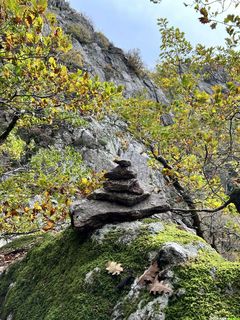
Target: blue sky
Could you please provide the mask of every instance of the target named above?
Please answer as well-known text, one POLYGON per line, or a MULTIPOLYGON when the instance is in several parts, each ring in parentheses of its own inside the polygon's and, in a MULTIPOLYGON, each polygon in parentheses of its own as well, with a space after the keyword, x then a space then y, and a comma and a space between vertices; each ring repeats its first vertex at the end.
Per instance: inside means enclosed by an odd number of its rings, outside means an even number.
POLYGON ((185 32, 187 39, 193 44, 201 43, 209 46, 218 44, 223 45, 225 34, 223 27, 213 31, 207 26, 201 25, 197 19, 198 15, 191 9, 184 6, 182 0, 163 0, 161 4, 154 4, 147 0, 70 0, 69 2, 72 7, 78 11, 85 13, 92 21, 97 31, 103 32, 115 45, 127 51, 134 48, 139 48, 144 62, 149 68, 153 68, 156 63, 158 58, 161 39, 157 24, 157 18, 162 17, 166 17, 173 26, 178 27, 185 32))

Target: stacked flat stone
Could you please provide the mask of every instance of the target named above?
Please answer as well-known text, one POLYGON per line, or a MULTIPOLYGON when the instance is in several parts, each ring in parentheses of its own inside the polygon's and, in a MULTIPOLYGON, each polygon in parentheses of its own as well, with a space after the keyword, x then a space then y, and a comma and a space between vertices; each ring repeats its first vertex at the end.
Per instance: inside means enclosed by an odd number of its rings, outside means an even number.
POLYGON ((145 191, 141 188, 139 183, 137 179, 137 175, 134 171, 130 170, 131 165, 131 161, 122 159, 123 160, 114 160, 114 162, 118 164, 118 166, 105 174, 105 178, 107 178, 103 185, 103 188, 94 191, 88 198, 89 199, 99 200, 117 203, 127 206, 134 206, 147 198, 151 195, 145 191))

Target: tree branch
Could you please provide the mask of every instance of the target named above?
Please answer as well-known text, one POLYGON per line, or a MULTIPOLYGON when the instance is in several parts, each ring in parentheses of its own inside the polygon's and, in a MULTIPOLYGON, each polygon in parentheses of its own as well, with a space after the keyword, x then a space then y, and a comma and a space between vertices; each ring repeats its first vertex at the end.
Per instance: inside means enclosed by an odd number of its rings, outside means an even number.
MULTIPOLYGON (((196 231, 197 235, 203 238, 204 238, 203 232, 201 226, 201 221, 194 203, 193 200, 190 195, 179 182, 177 178, 176 177, 170 178, 172 181, 173 186, 181 196, 190 209, 185 212, 191 212, 191 217, 193 221, 193 225, 196 231)), ((163 157, 159 155, 156 155, 154 151, 154 147, 150 144, 150 149, 154 158, 163 165, 164 168, 171 170, 173 170, 173 169, 163 157)))
POLYGON ((230 199, 227 201, 222 205, 217 208, 213 209, 187 209, 175 208, 171 208, 171 210, 169 211, 176 212, 203 212, 214 213, 219 211, 225 208, 231 203, 232 203, 234 202, 230 199))

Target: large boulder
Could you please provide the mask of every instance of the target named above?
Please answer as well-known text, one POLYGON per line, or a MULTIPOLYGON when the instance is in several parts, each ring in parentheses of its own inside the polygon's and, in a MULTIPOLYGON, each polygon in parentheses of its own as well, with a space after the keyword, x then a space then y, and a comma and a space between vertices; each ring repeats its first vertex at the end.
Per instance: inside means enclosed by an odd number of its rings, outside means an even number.
MULTIPOLYGON (((77 320, 81 319, 112 320, 173 320, 238 319, 240 315, 239 309, 240 299, 240 287, 239 283, 240 273, 239 263, 234 263, 226 261, 212 249, 202 239, 191 233, 179 229, 176 225, 159 223, 157 219, 145 219, 144 221, 105 226, 88 236, 70 229, 61 234, 51 236, 46 234, 39 240, 38 245, 27 254, 26 258, 9 268, 0 275, 0 320, 28 320, 77 320), (168 262, 164 272, 155 266, 154 273, 158 273, 165 285, 171 286, 172 294, 161 292, 151 293, 148 284, 140 285, 138 280, 160 255, 168 262), (118 275, 109 274, 105 267, 108 262, 114 262, 124 270, 118 275)), ((23 242, 18 239, 12 244, 12 248, 0 248, 0 254, 7 258, 12 251, 21 250, 23 242)))

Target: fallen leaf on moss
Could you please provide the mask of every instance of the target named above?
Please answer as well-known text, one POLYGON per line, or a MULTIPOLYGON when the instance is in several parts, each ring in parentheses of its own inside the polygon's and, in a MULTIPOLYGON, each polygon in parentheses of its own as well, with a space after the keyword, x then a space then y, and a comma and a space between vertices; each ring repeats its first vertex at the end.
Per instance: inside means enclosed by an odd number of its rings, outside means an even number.
POLYGON ((123 270, 124 269, 120 266, 122 265, 118 263, 113 261, 109 261, 106 265, 106 269, 108 272, 109 273, 113 275, 119 275, 123 270))
POLYGON ((153 283, 154 279, 155 281, 156 275, 157 275, 159 271, 159 266, 158 268, 157 260, 150 265, 150 266, 140 277, 137 284, 144 285, 147 283, 153 283))
POLYGON ((171 294, 172 292, 172 290, 168 284, 164 284, 164 282, 158 280, 158 276, 157 275, 153 283, 151 284, 150 285, 149 289, 150 293, 153 293, 154 295, 158 293, 161 294, 159 293, 164 293, 171 294))

